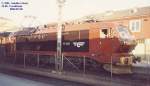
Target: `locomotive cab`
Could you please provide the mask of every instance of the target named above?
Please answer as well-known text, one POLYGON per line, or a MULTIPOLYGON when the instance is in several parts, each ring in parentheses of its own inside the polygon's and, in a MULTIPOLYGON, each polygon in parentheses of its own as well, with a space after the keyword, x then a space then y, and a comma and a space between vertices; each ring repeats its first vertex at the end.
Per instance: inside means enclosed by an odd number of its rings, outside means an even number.
MULTIPOLYGON (((132 56, 131 52, 134 48, 136 46, 136 42, 135 42, 134 38, 127 28, 127 27, 121 25, 117 26, 115 30, 116 30, 115 34, 111 32, 115 32, 110 29, 106 30, 104 29, 100 30, 105 34, 105 39, 106 41, 106 37, 110 40, 112 41, 108 41, 112 43, 108 43, 111 45, 107 45, 108 48, 108 46, 112 48, 110 48, 112 52, 109 52, 110 56, 109 59, 110 57, 110 64, 105 64, 104 67, 105 70, 111 71, 111 66, 112 68, 111 64, 113 65, 113 69, 112 71, 117 74, 117 73, 121 74, 119 73, 131 73, 131 69, 130 69, 132 64, 132 60, 133 54, 132 56)), ((108 44, 107 42, 106 44, 108 44)), ((104 47, 103 49, 105 49, 104 47)))

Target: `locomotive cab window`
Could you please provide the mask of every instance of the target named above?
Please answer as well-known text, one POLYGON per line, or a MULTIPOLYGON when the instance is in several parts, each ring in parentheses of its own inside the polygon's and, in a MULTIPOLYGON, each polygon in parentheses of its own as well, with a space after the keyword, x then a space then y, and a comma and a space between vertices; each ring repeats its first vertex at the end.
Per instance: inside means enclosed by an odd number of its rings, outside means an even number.
POLYGON ((108 29, 102 29, 102 31, 106 36, 108 33, 108 29))
POLYGON ((105 29, 100 29, 100 38, 112 38, 113 37, 112 32, 113 32, 112 28, 103 28, 105 29))
POLYGON ((100 38, 106 38, 108 35, 108 29, 100 29, 100 38))

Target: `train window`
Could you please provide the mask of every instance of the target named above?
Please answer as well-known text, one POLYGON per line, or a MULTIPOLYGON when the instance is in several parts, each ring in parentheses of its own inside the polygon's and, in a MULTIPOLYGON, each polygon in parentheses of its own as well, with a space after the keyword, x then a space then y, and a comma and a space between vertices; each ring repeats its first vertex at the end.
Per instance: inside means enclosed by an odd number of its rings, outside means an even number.
POLYGON ((81 30, 80 33, 79 37, 80 36, 79 38, 82 39, 88 39, 89 37, 89 30, 81 30))
POLYGON ((108 30, 106 29, 102 29, 102 31, 106 36, 108 34, 108 30))
POLYGON ((79 38, 79 31, 71 31, 67 32, 67 34, 63 34, 64 40, 78 40, 79 38))
POLYGON ((106 38, 108 34, 108 29, 100 29, 100 38, 106 38))
POLYGON ((52 40, 56 40, 57 38, 57 33, 50 33, 49 35, 49 39, 52 40))
POLYGON ((113 32, 112 28, 108 28, 104 29, 100 29, 100 38, 106 38, 107 37, 112 38, 113 36, 114 30, 113 32))
POLYGON ((44 28, 48 28, 48 26, 46 25, 44 25, 44 28))

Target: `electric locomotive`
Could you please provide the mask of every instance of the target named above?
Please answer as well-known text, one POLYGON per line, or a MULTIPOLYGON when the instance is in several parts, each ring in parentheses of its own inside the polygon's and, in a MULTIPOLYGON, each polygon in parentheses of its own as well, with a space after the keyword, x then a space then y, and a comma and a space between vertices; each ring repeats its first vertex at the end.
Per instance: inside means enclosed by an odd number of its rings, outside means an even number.
MULTIPOLYGON (((108 71, 112 71, 114 73, 127 73, 131 72, 130 68, 132 64, 132 58, 133 56, 131 52, 134 48, 136 45, 134 38, 131 34, 127 27, 120 24, 116 24, 109 22, 82 22, 84 23, 72 24, 63 24, 62 37, 62 52, 63 56, 70 57, 74 59, 75 62, 75 60, 79 60, 85 57, 103 65, 103 68, 108 71)), ((48 26, 50 27, 45 26, 44 28, 40 29, 34 29, 29 31, 28 34, 19 35, 19 33, 23 32, 23 31, 19 31, 15 33, 14 38, 15 36, 14 43, 14 52, 33 52, 33 53, 37 52, 43 54, 56 54, 57 46, 57 25, 55 26, 48 26)), ((25 33, 28 29, 24 30, 25 33)))

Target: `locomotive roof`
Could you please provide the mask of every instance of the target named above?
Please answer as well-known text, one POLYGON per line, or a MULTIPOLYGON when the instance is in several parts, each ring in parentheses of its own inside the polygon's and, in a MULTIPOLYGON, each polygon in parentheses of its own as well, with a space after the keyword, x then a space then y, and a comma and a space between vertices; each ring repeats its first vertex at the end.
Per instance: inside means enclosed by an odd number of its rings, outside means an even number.
MULTIPOLYGON (((114 24, 107 22, 94 22, 90 23, 86 23, 74 24, 68 24, 63 26, 63 31, 76 31, 79 30, 77 31, 82 30, 86 30, 95 29, 106 28, 114 26, 114 24)), ((37 31, 36 32, 32 34, 40 34, 49 33, 53 33, 57 31, 57 26, 53 27, 52 27, 35 30, 37 31)))
POLYGON ((30 35, 35 31, 37 30, 34 28, 30 28, 32 27, 28 28, 24 28, 23 30, 18 31, 14 33, 14 36, 21 36, 30 35))
MULTIPOLYGON (((111 20, 123 19, 128 18, 135 17, 146 16, 150 16, 150 6, 146 7, 143 7, 130 9, 124 10, 113 11, 109 11, 102 13, 92 15, 86 16, 82 18, 76 20, 65 22, 65 27, 64 31, 82 30, 97 28, 102 27, 111 26, 107 24, 109 23, 105 24, 104 25, 101 21, 105 22, 111 20)), ((53 23, 55 24, 48 24, 50 27, 53 26, 52 28, 40 29, 42 30, 37 31, 35 34, 47 33, 56 32, 57 24, 58 23, 53 23)))

